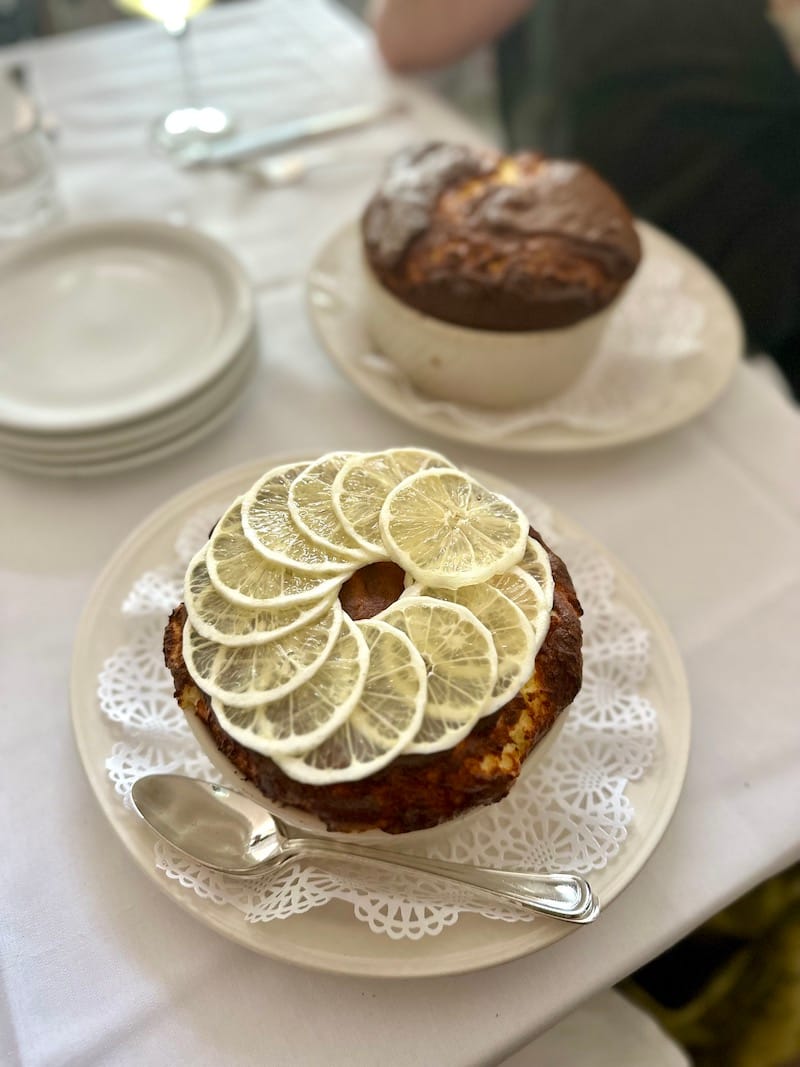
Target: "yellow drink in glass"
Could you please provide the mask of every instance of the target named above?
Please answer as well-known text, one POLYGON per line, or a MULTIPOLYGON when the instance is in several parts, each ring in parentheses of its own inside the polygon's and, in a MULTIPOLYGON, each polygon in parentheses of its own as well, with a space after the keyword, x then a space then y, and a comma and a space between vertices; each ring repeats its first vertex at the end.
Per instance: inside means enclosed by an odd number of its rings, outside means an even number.
POLYGON ((176 155, 189 152, 206 142, 219 139, 229 133, 233 124, 231 118, 221 108, 201 104, 187 45, 188 21, 212 4, 213 0, 114 0, 115 5, 125 12, 145 17, 161 23, 178 45, 185 101, 185 106, 174 109, 156 123, 153 132, 154 141, 161 149, 176 155))

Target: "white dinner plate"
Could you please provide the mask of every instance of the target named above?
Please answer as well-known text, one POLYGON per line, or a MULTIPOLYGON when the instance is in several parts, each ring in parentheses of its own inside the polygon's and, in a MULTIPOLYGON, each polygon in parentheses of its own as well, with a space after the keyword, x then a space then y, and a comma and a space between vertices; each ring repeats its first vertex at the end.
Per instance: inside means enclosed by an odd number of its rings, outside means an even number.
POLYGON ((196 393, 223 372, 240 351, 253 326, 254 310, 251 286, 239 262, 221 245, 202 233, 164 223, 134 220, 72 225, 15 244, 0 260, 0 427, 40 432, 90 431, 136 420, 163 410, 196 393))
POLYGON ((91 434, 27 435, 17 432, 0 430, 0 460, 15 459, 57 467, 107 462, 147 452, 168 440, 175 440, 183 433, 187 433, 226 409, 243 390, 252 375, 258 354, 257 342, 254 335, 222 375, 195 396, 157 415, 116 428, 91 434))
MULTIPOLYGON (((612 426, 590 429, 555 421, 520 427, 519 412, 508 412, 509 431, 498 433, 496 420, 489 434, 479 428, 480 419, 460 418, 456 405, 431 404, 431 410, 409 401, 409 391, 397 377, 375 371, 363 358, 376 349, 369 336, 361 309, 366 296, 359 226, 351 222, 338 231, 321 247, 309 271, 307 290, 309 314, 323 349, 349 380, 378 405, 411 424, 443 437, 502 450, 532 452, 567 452, 614 446, 643 439, 676 427, 705 410, 726 386, 743 354, 743 333, 740 318, 731 298, 716 276, 681 244, 641 220, 637 224, 645 255, 652 251, 674 263, 683 274, 685 290, 705 311, 699 351, 677 363, 670 385, 644 413, 633 412, 612 426)), ((670 330, 670 320, 650 322, 649 330, 670 330)), ((637 298, 633 287, 620 297, 620 302, 637 298)))
MULTIPOLYGON (((116 739, 115 726, 100 713, 97 690, 98 673, 106 659, 127 639, 121 605, 135 579, 171 557, 175 538, 187 519, 208 506, 224 506, 265 471, 293 457, 273 457, 222 473, 187 490, 158 509, 117 550, 99 578, 87 602, 76 634, 71 679, 71 704, 74 733, 85 771, 103 812, 135 862, 175 902, 207 926, 242 945, 270 957, 327 972, 368 977, 420 977, 464 973, 522 957, 582 929, 542 917, 531 923, 498 922, 475 914, 465 914, 438 935, 415 940, 394 940, 371 932, 343 902, 333 902, 300 915, 267 923, 250 923, 234 907, 215 904, 188 891, 155 869, 153 833, 122 803, 106 774, 105 761, 116 739)), ((632 577, 599 545, 566 518, 554 514, 555 527, 569 537, 583 539, 612 564, 616 575, 616 599, 634 613, 651 634, 650 672, 640 691, 659 712, 659 757, 654 767, 627 788, 635 813, 626 842, 609 865, 592 873, 592 885, 606 907, 625 889, 648 859, 671 819, 681 789, 688 758, 690 731, 690 703, 682 662, 670 632, 632 577)), ((515 487, 478 471, 484 481, 512 498, 521 495, 515 487)))

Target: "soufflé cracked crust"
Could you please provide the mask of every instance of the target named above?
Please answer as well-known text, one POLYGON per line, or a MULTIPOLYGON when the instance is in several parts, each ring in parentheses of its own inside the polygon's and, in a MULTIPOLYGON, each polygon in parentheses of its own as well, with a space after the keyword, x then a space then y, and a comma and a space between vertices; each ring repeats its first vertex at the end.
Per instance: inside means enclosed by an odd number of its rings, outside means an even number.
POLYGON ((545 545, 517 506, 427 450, 408 448, 375 453, 331 453, 314 462, 271 469, 228 509, 187 571, 184 600, 172 613, 165 631, 164 652, 181 709, 200 720, 219 754, 271 802, 310 814, 334 831, 380 830, 394 834, 429 828, 508 794, 525 761, 579 692, 582 672, 580 606, 564 562, 545 545))
POLYGON ((635 271, 642 251, 630 212, 619 196, 593 170, 578 162, 548 158, 530 151, 506 156, 492 149, 433 142, 405 149, 394 156, 361 221, 367 265, 381 284, 405 305, 431 317, 463 327, 494 331, 538 331, 569 326, 609 306, 635 271))

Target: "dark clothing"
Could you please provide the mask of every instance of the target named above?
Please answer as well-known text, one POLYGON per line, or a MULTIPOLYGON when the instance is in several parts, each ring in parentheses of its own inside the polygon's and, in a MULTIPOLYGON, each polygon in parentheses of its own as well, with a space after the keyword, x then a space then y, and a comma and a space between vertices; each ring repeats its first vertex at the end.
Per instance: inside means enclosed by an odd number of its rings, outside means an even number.
POLYGON ((29 0, 8 0, 0 6, 0 45, 10 44, 26 38, 35 37, 40 31, 40 17, 37 5, 29 0))
POLYGON ((555 155, 578 158, 590 164, 621 192, 635 213, 665 229, 699 254, 724 280, 742 310, 751 346, 772 353, 800 396, 800 77, 779 34, 766 17, 766 0, 617 0, 603 5, 596 0, 540 0, 530 16, 498 42, 498 70, 503 117, 512 147, 535 147, 555 155))

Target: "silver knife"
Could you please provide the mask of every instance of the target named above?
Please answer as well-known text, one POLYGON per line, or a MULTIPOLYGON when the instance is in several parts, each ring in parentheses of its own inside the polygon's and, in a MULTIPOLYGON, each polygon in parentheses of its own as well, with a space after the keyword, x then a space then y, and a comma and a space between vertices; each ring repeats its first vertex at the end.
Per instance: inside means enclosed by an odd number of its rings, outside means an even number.
POLYGON ((189 145, 177 158, 180 165, 186 169, 234 164, 247 161, 287 146, 360 127, 401 112, 407 107, 404 102, 395 100, 380 104, 358 105, 310 116, 231 136, 217 142, 189 145))

